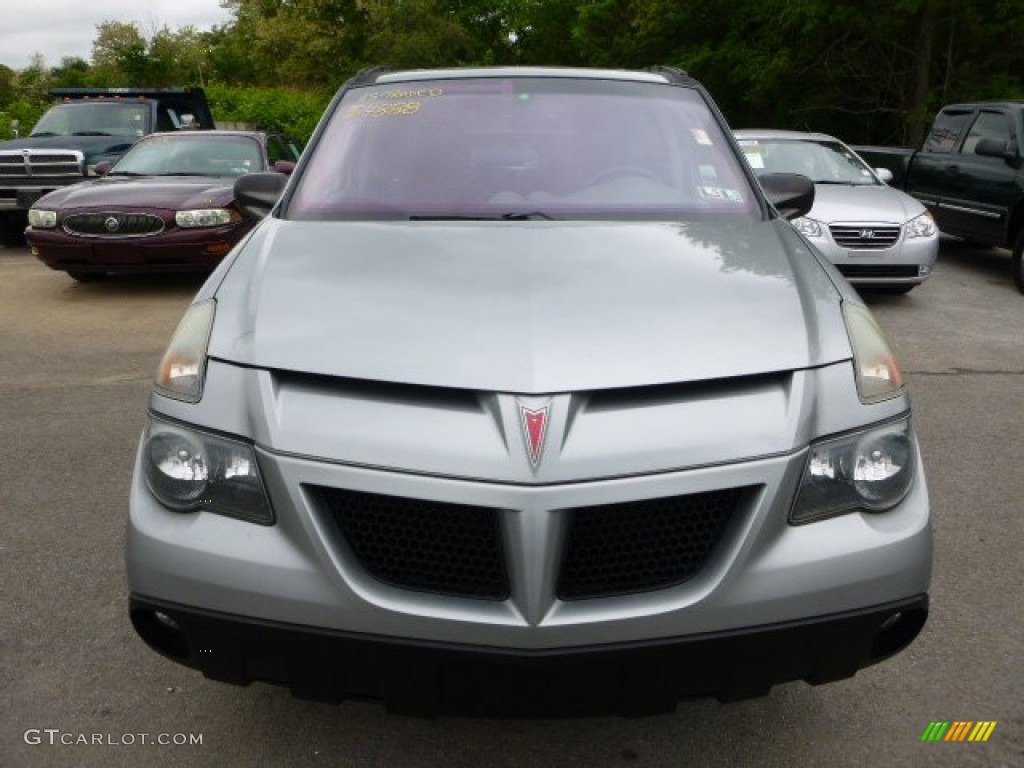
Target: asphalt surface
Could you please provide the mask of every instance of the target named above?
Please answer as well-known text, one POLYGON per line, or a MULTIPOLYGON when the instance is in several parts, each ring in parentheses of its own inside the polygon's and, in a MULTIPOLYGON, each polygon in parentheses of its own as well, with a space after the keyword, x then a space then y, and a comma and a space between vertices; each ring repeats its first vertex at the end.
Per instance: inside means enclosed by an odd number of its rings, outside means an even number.
POLYGON ((1024 562, 1024 471, 1024 298, 1012 288, 1006 251, 980 251, 945 242, 936 275, 907 297, 880 297, 871 302, 907 370, 930 486, 936 543, 931 616, 920 638, 899 657, 823 688, 797 683, 777 687, 765 698, 728 705, 710 701, 685 702, 672 714, 642 719, 510 720, 412 719, 388 715, 375 703, 317 704, 293 699, 287 691, 264 685, 239 688, 211 682, 154 654, 137 639, 128 621, 122 552, 130 471, 153 372, 166 341, 201 280, 193 277, 121 278, 82 286, 36 262, 24 249, 0 249, 0 662, 0 766, 561 766, 799 766, 1024 765, 1024 562), (921 736, 932 720, 997 721, 987 743, 921 743, 921 736))

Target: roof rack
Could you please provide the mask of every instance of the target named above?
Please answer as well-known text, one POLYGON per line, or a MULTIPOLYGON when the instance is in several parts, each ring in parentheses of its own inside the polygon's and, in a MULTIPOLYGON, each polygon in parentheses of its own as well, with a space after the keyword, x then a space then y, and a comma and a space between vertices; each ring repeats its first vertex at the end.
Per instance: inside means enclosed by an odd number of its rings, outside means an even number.
POLYGON ((693 85, 698 82, 683 69, 676 67, 660 65, 645 67, 644 71, 663 76, 672 83, 682 85, 693 85))

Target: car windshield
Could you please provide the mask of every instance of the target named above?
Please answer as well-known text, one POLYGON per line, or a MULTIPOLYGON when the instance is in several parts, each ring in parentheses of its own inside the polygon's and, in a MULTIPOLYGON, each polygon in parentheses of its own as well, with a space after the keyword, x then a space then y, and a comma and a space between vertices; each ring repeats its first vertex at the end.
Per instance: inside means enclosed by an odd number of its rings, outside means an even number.
POLYGON ((238 176, 248 173, 263 170, 262 153, 257 140, 244 136, 231 136, 217 135, 211 132, 196 132, 170 135, 154 135, 138 143, 119 160, 110 175, 175 175, 238 176))
POLYGON ((493 76, 358 87, 348 91, 329 120, 283 214, 287 218, 309 220, 397 218, 420 219, 684 219, 705 216, 760 217, 760 208, 737 157, 699 93, 689 88, 631 81, 549 77, 507 77, 493 76))
POLYGON ((785 139, 758 139, 740 138, 739 144, 755 173, 792 173, 805 175, 818 184, 875 185, 879 183, 867 165, 851 150, 837 140, 785 139))
POLYGON ((72 102, 55 105, 48 110, 34 127, 31 135, 57 136, 80 135, 98 135, 141 136, 146 133, 146 106, 139 104, 123 104, 107 101, 98 103, 72 102))

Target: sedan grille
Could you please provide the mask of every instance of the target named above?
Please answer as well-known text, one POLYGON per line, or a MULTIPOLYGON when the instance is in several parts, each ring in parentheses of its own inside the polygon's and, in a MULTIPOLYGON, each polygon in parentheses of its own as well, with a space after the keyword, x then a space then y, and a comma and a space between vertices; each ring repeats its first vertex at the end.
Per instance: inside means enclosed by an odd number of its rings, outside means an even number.
POLYGON ((655 590, 683 583, 697 573, 707 560, 739 505, 745 489, 739 488, 673 497, 661 498, 567 510, 570 517, 565 553, 557 590, 559 599, 570 600, 655 590))
MULTIPOLYGON (((355 559, 375 579, 399 588, 469 598, 505 600, 511 593, 500 521, 501 509, 390 496, 323 487, 320 491, 330 515, 355 559)), ((559 514, 566 515, 566 540, 557 576, 557 596, 564 601, 651 591, 682 584, 700 571, 720 541, 748 489, 738 488, 687 495, 563 510, 559 514)))
POLYGON ((862 225, 836 224, 829 227, 832 236, 837 245, 851 249, 872 249, 877 250, 891 248, 900 238, 901 226, 883 225, 862 225))
POLYGON ((79 177, 84 175, 84 156, 80 151, 42 150, 20 150, 14 151, 0 152, 0 177, 5 178, 60 177, 79 177))
POLYGON ((108 238, 131 237, 154 235, 164 231, 164 219, 152 214, 116 212, 93 212, 66 216, 63 222, 63 229, 70 234, 91 237, 103 237, 108 238))
POLYGON ((397 587, 464 597, 505 600, 509 592, 497 509, 374 494, 338 489, 323 489, 327 505, 345 540, 360 563, 374 578, 397 587))

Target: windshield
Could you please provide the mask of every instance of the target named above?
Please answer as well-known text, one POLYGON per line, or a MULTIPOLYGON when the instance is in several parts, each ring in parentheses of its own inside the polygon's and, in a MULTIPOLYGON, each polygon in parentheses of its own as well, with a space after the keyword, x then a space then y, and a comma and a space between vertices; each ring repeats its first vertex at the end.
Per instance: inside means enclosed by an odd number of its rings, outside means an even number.
POLYGON ((851 150, 839 141, 833 140, 749 139, 740 137, 739 144, 755 173, 792 173, 805 175, 816 183, 827 184, 872 185, 880 184, 868 166, 851 150))
POLYGON ((199 132, 168 135, 154 135, 136 144, 117 162, 110 175, 177 175, 236 176, 263 170, 262 152, 259 143, 254 139, 244 136, 219 136, 211 132, 199 132))
POLYGON ((573 78, 493 77, 412 82, 356 88, 346 93, 320 138, 283 215, 295 219, 390 218, 432 219, 605 218, 683 219, 709 215, 760 217, 759 205, 733 151, 701 96, 692 89, 653 83, 573 78))
POLYGON ((46 112, 33 129, 31 136, 106 135, 129 136, 143 136, 146 132, 146 122, 147 108, 140 104, 123 104, 108 101, 97 103, 71 102, 53 106, 46 112))

